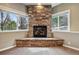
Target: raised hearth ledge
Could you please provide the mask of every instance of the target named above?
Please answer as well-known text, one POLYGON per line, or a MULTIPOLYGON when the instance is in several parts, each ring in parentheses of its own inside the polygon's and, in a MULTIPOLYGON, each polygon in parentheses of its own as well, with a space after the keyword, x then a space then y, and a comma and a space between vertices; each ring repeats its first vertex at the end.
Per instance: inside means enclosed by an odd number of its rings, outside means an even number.
POLYGON ((63 46, 64 40, 63 39, 51 38, 24 38, 20 39, 17 39, 16 42, 16 46, 19 47, 50 47, 63 46))
POLYGON ((17 40, 62 40, 64 39, 54 38, 17 38, 17 40))

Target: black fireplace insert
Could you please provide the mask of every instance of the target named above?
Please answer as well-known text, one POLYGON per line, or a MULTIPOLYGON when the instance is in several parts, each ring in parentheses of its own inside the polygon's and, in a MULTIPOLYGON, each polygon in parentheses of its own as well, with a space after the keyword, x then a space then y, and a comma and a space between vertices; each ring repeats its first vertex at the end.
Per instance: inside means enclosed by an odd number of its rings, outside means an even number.
POLYGON ((43 38, 47 37, 47 26, 43 26, 45 25, 41 26, 33 26, 33 37, 39 38, 43 38))

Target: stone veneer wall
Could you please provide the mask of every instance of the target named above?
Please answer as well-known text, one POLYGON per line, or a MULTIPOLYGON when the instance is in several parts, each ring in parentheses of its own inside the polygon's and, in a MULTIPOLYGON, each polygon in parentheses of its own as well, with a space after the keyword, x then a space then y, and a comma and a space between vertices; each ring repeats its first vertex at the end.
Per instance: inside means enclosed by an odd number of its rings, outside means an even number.
POLYGON ((51 32, 51 17, 52 19, 51 14, 52 16, 51 8, 52 10, 51 5, 42 5, 42 7, 35 5, 31 5, 29 6, 30 5, 26 6, 28 15, 29 15, 29 31, 27 37, 31 37, 29 38, 33 37, 33 26, 37 25, 35 26, 43 25, 47 26, 47 36, 48 38, 52 37, 51 32))
POLYGON ((19 47, 52 47, 63 46, 64 40, 63 39, 59 40, 61 39, 55 39, 54 41, 53 37, 51 40, 47 38, 47 41, 45 37, 42 41, 41 37, 39 41, 38 37, 36 40, 32 40, 28 38, 27 39, 21 40, 16 40, 16 46, 19 47))

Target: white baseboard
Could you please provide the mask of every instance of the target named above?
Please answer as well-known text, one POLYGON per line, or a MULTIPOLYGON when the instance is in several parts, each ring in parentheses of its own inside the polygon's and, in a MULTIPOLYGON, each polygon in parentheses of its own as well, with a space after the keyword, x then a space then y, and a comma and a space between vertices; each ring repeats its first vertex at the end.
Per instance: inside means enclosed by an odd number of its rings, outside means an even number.
POLYGON ((0 52, 10 49, 16 47, 16 45, 12 46, 6 48, 0 49, 0 52))
POLYGON ((65 47, 66 47, 79 51, 79 48, 72 47, 67 45, 62 45, 65 47))

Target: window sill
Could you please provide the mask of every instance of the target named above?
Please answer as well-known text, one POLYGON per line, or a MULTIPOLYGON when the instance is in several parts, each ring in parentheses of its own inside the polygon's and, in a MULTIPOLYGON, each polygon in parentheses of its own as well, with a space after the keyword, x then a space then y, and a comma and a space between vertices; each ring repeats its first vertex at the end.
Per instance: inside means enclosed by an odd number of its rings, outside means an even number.
POLYGON ((24 30, 11 30, 7 31, 9 30, 5 31, 0 31, 0 33, 4 33, 13 32, 25 32, 26 31, 27 33, 28 29, 24 30))
POLYGON ((78 33, 79 35, 79 31, 51 31, 55 33, 57 32, 62 33, 72 33, 77 34, 78 33))
POLYGON ((57 31, 59 30, 55 31, 57 30, 51 32, 71 32, 68 30, 57 31))

